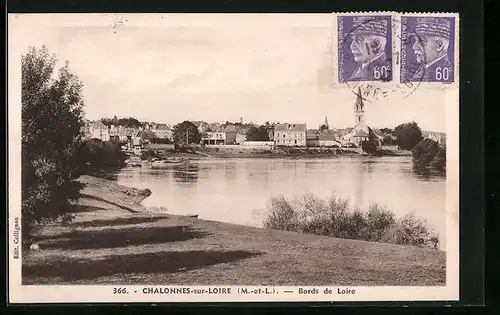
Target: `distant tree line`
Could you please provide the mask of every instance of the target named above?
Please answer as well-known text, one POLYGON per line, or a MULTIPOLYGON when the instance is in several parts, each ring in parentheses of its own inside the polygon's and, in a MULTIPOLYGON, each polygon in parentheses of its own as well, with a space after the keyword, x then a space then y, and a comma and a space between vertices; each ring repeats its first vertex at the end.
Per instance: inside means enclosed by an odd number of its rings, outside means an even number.
POLYGON ((261 125, 257 127, 255 126, 250 127, 250 128, 246 134, 246 140, 251 141, 268 141, 270 140, 269 135, 269 131, 270 133, 271 129, 270 125, 261 125))
POLYGON ((119 118, 119 119, 115 116, 112 118, 102 118, 101 121, 104 125, 109 126, 113 125, 117 126, 121 126, 129 128, 138 128, 142 126, 141 122, 136 119, 132 117, 126 118, 119 118))

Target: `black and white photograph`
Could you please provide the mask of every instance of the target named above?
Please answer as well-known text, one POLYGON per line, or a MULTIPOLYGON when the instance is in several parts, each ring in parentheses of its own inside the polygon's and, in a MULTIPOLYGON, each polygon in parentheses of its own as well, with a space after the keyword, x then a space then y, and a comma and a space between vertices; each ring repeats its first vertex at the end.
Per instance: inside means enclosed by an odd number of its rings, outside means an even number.
MULTIPOLYGON (((393 70, 389 80, 339 82, 339 56, 351 54, 351 45, 339 46, 339 36, 357 43, 356 53, 370 55, 374 49, 363 46, 363 33, 333 24, 342 19, 333 14, 111 14, 9 15, 9 213, 11 241, 9 251, 11 300, 34 302, 249 301, 348 301, 458 299, 458 84, 420 81, 401 84, 398 63, 387 55, 393 70)), ((381 12, 388 21, 392 53, 400 53, 401 13, 381 12)), ((457 23, 451 28, 458 33, 458 15, 444 14, 457 23)), ((457 51, 458 35, 450 45, 457 51)), ((373 16, 369 11, 358 16, 373 16)))

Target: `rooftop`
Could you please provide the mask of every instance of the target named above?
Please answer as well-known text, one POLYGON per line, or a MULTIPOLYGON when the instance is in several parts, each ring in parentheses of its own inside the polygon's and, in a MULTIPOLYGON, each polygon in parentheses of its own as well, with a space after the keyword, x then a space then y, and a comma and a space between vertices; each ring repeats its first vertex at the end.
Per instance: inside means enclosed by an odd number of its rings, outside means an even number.
POLYGON ((334 141, 338 139, 334 133, 321 133, 323 134, 319 134, 319 140, 322 141, 334 141))
POLYGON ((170 129, 168 127, 168 125, 164 124, 157 124, 156 127, 157 130, 166 130, 170 129))
POLYGON ((275 127, 275 131, 306 131, 306 124, 291 124, 285 123, 283 124, 276 124, 275 127))

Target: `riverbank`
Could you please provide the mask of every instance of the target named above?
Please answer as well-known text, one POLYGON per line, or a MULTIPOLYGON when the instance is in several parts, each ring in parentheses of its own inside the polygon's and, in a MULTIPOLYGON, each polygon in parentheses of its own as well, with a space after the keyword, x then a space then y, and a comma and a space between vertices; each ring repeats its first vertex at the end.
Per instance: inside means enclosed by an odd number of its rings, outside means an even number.
MULTIPOLYGON (((330 149, 310 148, 296 148, 273 150, 261 150, 241 149, 229 148, 231 149, 226 149, 222 148, 215 148, 207 147, 199 149, 196 153, 182 152, 175 152, 163 151, 161 154, 162 157, 175 157, 195 159, 218 158, 268 158, 285 159, 289 158, 296 159, 316 159, 342 157, 360 157, 367 156, 358 149, 342 149, 334 148, 330 149)), ((386 156, 411 156, 411 151, 403 150, 381 150, 373 156, 381 157, 386 156)))
POLYGON ((80 180, 86 185, 79 204, 72 208, 75 217, 72 223, 50 225, 40 231, 35 240, 40 245, 40 250, 27 252, 23 258, 23 284, 196 284, 200 285, 217 284, 273 285, 323 285, 432 286, 445 284, 445 252, 409 246, 341 239, 265 229, 151 212, 140 203, 148 195, 148 191, 126 187, 109 180, 84 175, 80 180))

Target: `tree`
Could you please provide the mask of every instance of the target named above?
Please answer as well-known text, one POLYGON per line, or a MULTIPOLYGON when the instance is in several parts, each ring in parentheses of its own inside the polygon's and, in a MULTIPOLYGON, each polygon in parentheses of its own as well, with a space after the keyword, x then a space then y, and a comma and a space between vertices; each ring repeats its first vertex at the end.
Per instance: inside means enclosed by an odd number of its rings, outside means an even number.
POLYGON ((22 147, 21 151, 22 167, 22 216, 23 242, 28 240, 36 224, 66 216, 71 202, 77 200, 82 186, 76 179, 80 176, 82 160, 78 157, 78 150, 81 139, 80 131, 83 124, 83 109, 82 84, 76 76, 70 72, 67 62, 58 72, 56 76, 53 75, 57 61, 56 56, 51 54, 44 45, 42 48, 31 47, 26 55, 22 56, 21 72, 22 132, 22 147))
POLYGON ((268 129, 266 125, 262 125, 258 127, 253 126, 249 129, 247 133, 246 132, 247 141, 269 141, 269 136, 268 129))
POLYGON ((183 145, 188 144, 199 144, 201 140, 201 137, 197 127, 191 121, 185 121, 176 125, 175 125, 173 129, 173 133, 174 143, 183 145))
POLYGON ((439 147, 437 142, 430 139, 424 139, 414 146, 412 151, 413 165, 416 170, 420 170, 427 169, 436 156, 439 150, 439 147))
POLYGON ((387 135, 383 136, 382 145, 386 145, 391 146, 396 144, 396 140, 394 140, 392 136, 389 134, 385 134, 387 135))
POLYGON ((98 176, 110 170, 119 168, 125 166, 126 154, 121 150, 119 141, 101 141, 103 140, 93 138, 82 142, 79 152, 80 157, 85 161, 85 167, 84 171, 85 173, 98 176))
POLYGON ((391 135, 393 132, 393 130, 389 128, 381 128, 380 131, 383 135, 391 135))
POLYGON ((129 128, 138 128, 142 126, 142 124, 136 119, 132 117, 128 117, 130 118, 124 118, 118 119, 118 125, 120 125, 129 128))
POLYGON ((329 130, 329 127, 326 125, 324 124, 319 127, 319 131, 322 132, 329 130))
POLYGON ((140 132, 138 134, 142 141, 143 140, 150 140, 156 138, 156 137, 155 133, 149 130, 144 130, 140 132))
POLYGON ((412 150, 416 144, 422 140, 422 133, 416 122, 405 123, 400 125, 395 128, 393 135, 397 138, 396 142, 401 149, 408 150, 412 150))
POLYGON ((437 152, 434 158, 430 164, 430 167, 442 173, 446 173, 446 148, 445 146, 441 146, 437 152))

